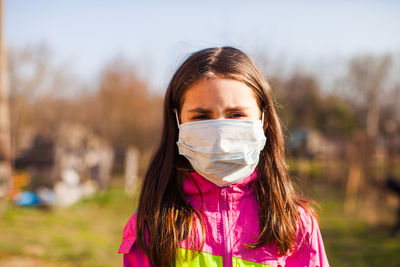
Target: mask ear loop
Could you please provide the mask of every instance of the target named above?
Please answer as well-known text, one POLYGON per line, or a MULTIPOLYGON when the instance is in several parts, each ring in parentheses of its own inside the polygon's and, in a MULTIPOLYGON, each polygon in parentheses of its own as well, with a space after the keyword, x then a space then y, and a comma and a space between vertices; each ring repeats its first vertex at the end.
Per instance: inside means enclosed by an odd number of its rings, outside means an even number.
POLYGON ((268 122, 265 121, 265 112, 263 111, 262 113, 261 124, 264 128, 264 124, 266 124, 266 128, 268 128, 268 122))
POLYGON ((180 124, 178 114, 176 109, 174 109, 174 111, 177 123, 178 128, 180 129, 180 124))

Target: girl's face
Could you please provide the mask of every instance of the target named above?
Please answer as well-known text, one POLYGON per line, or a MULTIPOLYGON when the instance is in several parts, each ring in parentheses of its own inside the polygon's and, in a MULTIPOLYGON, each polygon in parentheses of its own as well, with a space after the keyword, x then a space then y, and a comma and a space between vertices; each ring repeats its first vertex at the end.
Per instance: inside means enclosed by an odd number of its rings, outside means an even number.
POLYGON ((237 80, 220 78, 213 78, 211 79, 204 79, 197 82, 187 89, 183 95, 183 99, 180 117, 182 123, 194 121, 213 119, 231 119, 254 120, 261 120, 261 112, 257 102, 256 96, 252 89, 245 84, 237 80))

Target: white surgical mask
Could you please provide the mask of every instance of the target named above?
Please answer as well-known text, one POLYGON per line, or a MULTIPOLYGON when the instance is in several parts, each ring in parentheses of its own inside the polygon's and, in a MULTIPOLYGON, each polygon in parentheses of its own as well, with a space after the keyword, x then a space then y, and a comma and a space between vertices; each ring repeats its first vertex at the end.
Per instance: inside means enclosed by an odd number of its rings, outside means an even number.
POLYGON ((263 120, 246 120, 224 119, 195 121, 182 124, 179 123, 177 112, 175 110, 179 131, 179 139, 177 143, 179 154, 185 156, 190 162, 195 171, 218 186, 222 187, 239 182, 251 174, 255 169, 258 164, 260 151, 265 147, 266 139, 263 128, 263 120))

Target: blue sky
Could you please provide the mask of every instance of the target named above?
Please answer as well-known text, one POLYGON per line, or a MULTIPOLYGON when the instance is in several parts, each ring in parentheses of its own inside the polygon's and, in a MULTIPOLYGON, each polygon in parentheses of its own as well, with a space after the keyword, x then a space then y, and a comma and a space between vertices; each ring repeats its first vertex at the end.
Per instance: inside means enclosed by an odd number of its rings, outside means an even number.
POLYGON ((283 58, 304 64, 326 59, 344 58, 363 53, 400 53, 400 1, 393 0, 371 1, 352 0, 320 1, 311 0, 297 1, 193 1, 173 0, 169 1, 77 0, 62 1, 40 0, 5 0, 5 34, 9 46, 22 47, 26 45, 42 43, 46 44, 52 49, 56 62, 67 62, 72 72, 84 80, 89 81, 95 79, 104 64, 119 55, 125 57, 136 65, 141 77, 147 80, 155 90, 163 90, 173 72, 187 55, 196 50, 212 46, 232 45, 242 49, 257 59, 257 55, 265 54, 278 59, 283 58))

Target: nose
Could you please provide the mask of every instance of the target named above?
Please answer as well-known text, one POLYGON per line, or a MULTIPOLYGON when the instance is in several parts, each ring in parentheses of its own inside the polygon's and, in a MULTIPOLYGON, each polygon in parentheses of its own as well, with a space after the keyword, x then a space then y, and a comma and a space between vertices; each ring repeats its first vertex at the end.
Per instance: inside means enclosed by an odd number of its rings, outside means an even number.
POLYGON ((214 110, 213 110, 212 114, 213 118, 211 119, 227 119, 227 117, 228 115, 224 113, 225 112, 221 109, 216 109, 214 110))
POLYGON ((217 113, 219 114, 215 114, 213 119, 227 119, 230 117, 228 115, 221 113, 217 113))

